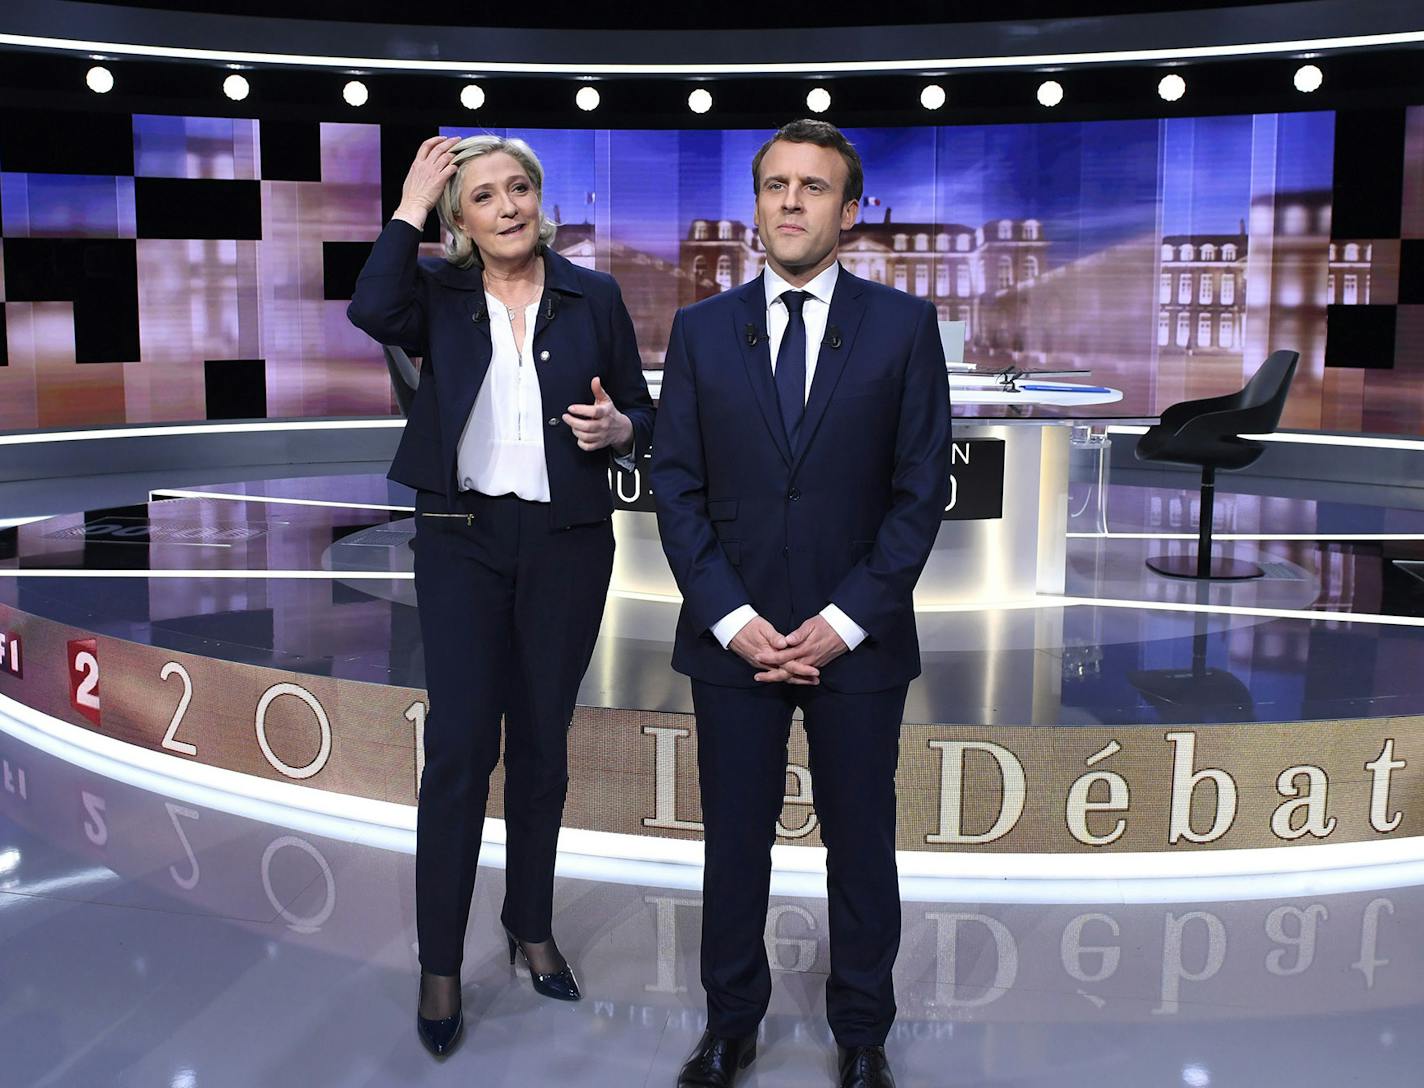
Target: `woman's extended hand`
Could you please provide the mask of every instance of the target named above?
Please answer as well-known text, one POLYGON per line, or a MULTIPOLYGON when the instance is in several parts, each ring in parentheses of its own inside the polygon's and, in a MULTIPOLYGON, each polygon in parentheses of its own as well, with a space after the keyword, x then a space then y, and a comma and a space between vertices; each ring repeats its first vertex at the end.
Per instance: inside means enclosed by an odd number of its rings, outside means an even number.
POLYGON ((451 149, 460 141, 458 137, 437 137, 423 141, 403 183, 401 201, 393 216, 401 219, 422 230, 428 215, 439 199, 448 181, 459 169, 452 159, 451 149))
POLYGON ((603 388, 599 378, 595 376, 591 385, 594 401, 593 405, 581 404, 570 405, 563 419, 575 436, 580 450, 591 451, 612 446, 616 455, 623 456, 632 450, 633 430, 631 420, 618 410, 603 388))

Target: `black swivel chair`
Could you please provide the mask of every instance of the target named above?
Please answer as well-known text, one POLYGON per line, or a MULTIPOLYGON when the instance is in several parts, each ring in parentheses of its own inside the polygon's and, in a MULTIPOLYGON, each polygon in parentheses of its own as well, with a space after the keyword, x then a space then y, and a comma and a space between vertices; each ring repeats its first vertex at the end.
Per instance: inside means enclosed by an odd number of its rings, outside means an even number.
POLYGON ((1238 471, 1254 463, 1265 450, 1264 444, 1239 437, 1243 434, 1270 434, 1278 424, 1299 359, 1298 351, 1273 351, 1240 393, 1179 403, 1167 408, 1160 421, 1143 435, 1134 451, 1139 461, 1190 465, 1202 468, 1198 547, 1194 554, 1149 557, 1147 566, 1158 573, 1175 577, 1207 579, 1244 579, 1259 577, 1265 572, 1255 563, 1229 558, 1211 559, 1212 527, 1216 470, 1238 471))
POLYGON ((405 351, 399 347, 388 345, 382 345, 390 378, 402 415, 407 418, 419 383, 419 371, 405 351))

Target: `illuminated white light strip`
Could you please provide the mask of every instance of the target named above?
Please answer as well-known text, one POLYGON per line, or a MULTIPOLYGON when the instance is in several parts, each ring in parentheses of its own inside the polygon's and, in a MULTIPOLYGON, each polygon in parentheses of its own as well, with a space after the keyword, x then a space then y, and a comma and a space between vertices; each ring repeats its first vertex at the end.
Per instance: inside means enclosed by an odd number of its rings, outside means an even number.
POLYGON ((1355 436, 1321 433, 1276 432, 1271 434, 1253 435, 1243 435, 1242 438, 1291 444, 1340 446, 1375 449, 1394 449, 1416 451, 1424 451, 1424 440, 1365 436, 1355 436))
MULTIPOLYGON (((987 603, 983 602, 955 604, 946 603, 938 604, 915 605, 916 614, 951 612, 972 612, 1018 610, 1045 607, 1042 597, 1027 597, 987 603)), ((683 597, 678 594, 663 594, 614 588, 609 590, 608 596, 623 599, 674 605, 682 604, 683 597)), ((1049 606, 1059 607, 1059 600, 1055 597, 1049 606)))
MULTIPOLYGON (((1424 452, 1424 439, 1416 439, 1349 435, 1309 432, 1274 432, 1266 434, 1244 434, 1240 437, 1255 441, 1307 445, 1322 445, 1368 449, 1391 449, 1424 452)), ((1131 434, 1144 434, 1149 428, 1143 425, 1113 424, 1106 428, 1108 433, 1131 434)))
MULTIPOLYGON (((40 444, 57 442, 184 435, 259 433, 263 432, 403 429, 406 421, 400 418, 374 418, 347 420, 316 419, 217 424, 184 424, 30 433, 0 434, 0 446, 40 444)), ((1424 439, 1410 439, 1307 432, 1276 432, 1267 434, 1241 436, 1258 441, 1381 449, 1398 449, 1424 452, 1424 439)), ((1149 429, 1145 425, 1113 424, 1106 428, 1108 433, 1141 435, 1149 429)), ((975 420, 976 424, 993 425, 993 419, 975 420)))
MULTIPOLYGON (((915 608, 915 613, 981 612, 1079 606, 1125 608, 1320 621, 1332 621, 1391 626, 1424 627, 1424 617, 1393 616, 1344 612, 1206 604, 1042 595, 1036 598, 992 603, 922 605, 915 608)), ((48 568, 0 568, 0 578, 52 578, 271 580, 413 581, 413 571, 292 571, 196 569, 156 569, 152 570, 48 568)), ((611 589, 610 596, 668 604, 680 603, 681 598, 675 596, 611 589)))
MULTIPOLYGON (((1359 542, 1382 541, 1413 541, 1424 540, 1424 534, 1382 533, 1346 533, 1336 534, 1320 533, 1314 534, 1212 533, 1213 541, 1264 542, 1359 542)), ((1149 540, 1172 540, 1195 541, 1199 539, 1198 533, 1163 533, 1110 531, 1106 533, 1094 532, 1070 532, 1066 534, 1069 539, 1149 540)))
MULTIPOLYGON (((1009 903, 1176 902, 1246 900, 1405 886, 1424 882, 1424 836, 1398 839, 1269 849, 1081 855, 896 851, 903 898, 923 902, 966 901, 1009 903)), ((62 721, 0 695, 0 730, 71 764, 166 797, 329 838, 410 854, 414 851, 415 808, 246 775, 138 747, 62 721)), ((698 890, 702 881, 703 843, 695 841, 564 828, 559 835, 558 873, 564 877, 698 890)), ((774 895, 825 896, 825 849, 777 844, 772 848, 774 895)), ((481 863, 503 868, 506 831, 504 821, 487 817, 481 863)))
POLYGON ((674 605, 681 604, 683 598, 677 594, 660 594, 648 592, 617 589, 610 589, 608 595, 615 598, 674 605))
POLYGON ((0 883, 0 891, 5 891, 19 897, 32 897, 61 896, 82 889, 99 887, 120 882, 124 879, 111 869, 96 866, 70 872, 64 875, 37 880, 12 881, 15 886, 9 887, 0 883))
POLYGON ((292 65, 352 69, 429 72, 540 73, 583 75, 602 74, 772 74, 989 69, 993 68, 1055 66, 1257 56, 1301 52, 1388 47, 1424 42, 1424 30, 1282 41, 1047 54, 1002 55, 973 57, 755 63, 705 63, 609 63, 592 60, 541 63, 486 59, 430 60, 377 57, 339 57, 110 42, 0 33, 0 45, 103 54, 232 63, 292 65))
POLYGON ((22 517, 6 519, 0 519, 0 528, 11 528, 39 522, 49 519, 50 515, 42 516, 22 517))
POLYGON ((1035 596, 988 603, 947 603, 916 605, 914 609, 915 613, 945 613, 1001 611, 1034 609, 1042 607, 1057 607, 1060 603, 1057 598, 1051 598, 1046 606, 1043 597, 1035 596))
POLYGON ((405 426, 405 419, 359 419, 355 420, 300 420, 229 424, 186 424, 166 426, 151 426, 0 435, 0 446, 41 444, 59 442, 192 435, 263 433, 297 431, 375 430, 400 429, 405 426))
MULTIPOLYGON (((1081 607, 1104 607, 1231 615, 1312 621, 1342 621, 1389 626, 1424 627, 1424 618, 1330 611, 1278 609, 1261 607, 1150 601, 1049 595, 1041 595, 1037 597, 990 603, 944 604, 916 605, 914 611, 918 615, 969 612, 993 612, 1015 610, 1081 607)), ((610 597, 674 605, 681 604, 681 596, 614 589, 609 592, 610 597)))
POLYGON ((178 489, 156 489, 149 492, 150 498, 182 498, 207 499, 268 504, 308 506, 330 508, 414 513, 414 507, 382 504, 346 502, 269 496, 236 494, 178 489))
POLYGON ((102 569, 90 570, 71 568, 0 568, 0 578, 93 578, 140 579, 298 580, 309 579, 368 581, 397 580, 413 580, 414 576, 411 572, 351 571, 248 570, 244 569, 102 569))
POLYGON ((1392 616, 1346 612, 1297 609, 1281 609, 1223 604, 1204 604, 1066 596, 1060 598, 1042 597, 1044 607, 1094 606, 1126 609, 1218 614, 1265 618, 1296 619, 1311 622, 1329 621, 1404 627, 1424 627, 1424 617, 1392 616))

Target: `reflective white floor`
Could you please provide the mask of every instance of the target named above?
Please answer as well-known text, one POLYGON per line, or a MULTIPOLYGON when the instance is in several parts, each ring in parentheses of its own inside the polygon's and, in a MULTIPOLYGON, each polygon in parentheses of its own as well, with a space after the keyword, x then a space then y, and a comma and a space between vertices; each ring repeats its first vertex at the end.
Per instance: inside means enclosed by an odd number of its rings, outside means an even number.
MULTIPOLYGON (((579 970, 587 999, 574 1006, 543 1000, 506 961, 496 921, 504 873, 480 871, 463 979, 469 1032, 459 1051, 439 1065, 420 1048, 416 1034, 412 857, 236 816, 85 772, 0 733, 0 1086, 311 1088, 416 1084, 670 1086, 703 1027, 697 960, 701 897, 683 890, 560 879, 554 931, 579 970)), ((907 903, 896 979, 901 1014, 888 1045, 900 1085, 956 1088, 1405 1087, 1424 1078, 1424 885, 1339 895, 1147 904, 907 903)), ((1243 674, 1262 720, 1417 710, 1416 628, 1381 626, 1355 638, 1315 636, 1302 619, 1244 623, 1212 617, 1212 664, 1243 674)), ((1061 658, 1062 694, 1046 721, 1141 720, 1137 695, 1103 680, 1130 668, 1179 667, 1198 633, 1195 616, 1156 617, 1149 632, 1132 612, 1081 609, 1046 641, 1032 617, 1008 616, 1009 651, 1061 658)), ((759 1058, 745 1086, 833 1085, 833 1048, 825 1025, 823 988, 828 965, 824 899, 774 899, 766 936, 777 979, 759 1058)), ((1272 550, 1309 576, 1310 604, 1332 611, 1424 613, 1424 599, 1373 577, 1389 561, 1304 544, 1272 550)), ((1279 503, 1268 497, 1226 502, 1223 531, 1424 533, 1424 514, 1318 501, 1279 503)), ((1190 530, 1190 498, 1124 487, 1114 505, 1113 532, 1190 530)), ((1095 595, 1120 565, 1156 543, 1075 541, 1073 593, 1095 595)), ((110 477, 85 492, 9 504, 6 514, 56 513, 147 498, 144 488, 185 482, 172 474, 160 480, 131 480, 128 501, 110 477)), ((929 650, 958 701, 974 698, 995 668, 950 639, 929 650)), ((1040 721, 1009 700, 982 698, 982 721, 1040 721)), ((1297 591, 1303 579, 1280 576, 1271 592, 1297 591)), ((925 684, 916 698, 941 698, 925 684)))
MULTIPOLYGON (((406 1084, 668 1086, 703 1028, 696 968, 701 900, 684 891, 560 879, 555 932, 582 975, 586 999, 575 1006, 542 1000, 506 962, 495 923, 504 874, 482 869, 467 946, 463 992, 470 1026, 462 1047, 442 1065, 425 1055, 414 1033, 412 858, 196 807, 85 772, 0 734, 0 1084, 189 1088, 406 1084)), ((1054 905, 907 904, 896 978, 901 1015, 888 1045, 902 1086, 1086 1087, 1415 1085, 1424 1051, 1424 886, 1348 895, 1219 903, 1054 905)), ((823 988, 828 962, 823 899, 774 900, 766 937, 776 971, 775 996, 749 1086, 831 1085, 833 1048, 825 1026, 823 988)))

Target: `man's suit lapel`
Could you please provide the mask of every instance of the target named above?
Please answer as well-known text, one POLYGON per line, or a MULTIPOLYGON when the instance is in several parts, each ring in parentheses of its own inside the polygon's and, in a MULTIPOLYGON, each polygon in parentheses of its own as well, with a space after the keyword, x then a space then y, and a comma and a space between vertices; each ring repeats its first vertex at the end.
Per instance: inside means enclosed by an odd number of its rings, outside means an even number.
POLYGON ((749 382, 762 415, 776 445, 786 463, 790 465, 792 461, 773 381, 769 342, 766 326, 765 290, 762 277, 758 276, 740 289, 741 293, 733 312, 734 334, 740 347, 749 382))
POLYGON ((826 335, 819 350, 814 375, 801 426, 796 462, 800 462, 813 439, 851 354, 865 309, 862 299, 862 281, 842 268, 838 275, 828 315, 826 335), (838 348, 830 346, 834 336, 839 338, 838 348))

